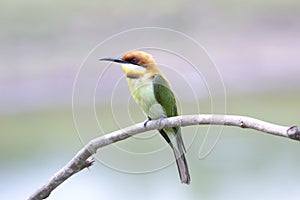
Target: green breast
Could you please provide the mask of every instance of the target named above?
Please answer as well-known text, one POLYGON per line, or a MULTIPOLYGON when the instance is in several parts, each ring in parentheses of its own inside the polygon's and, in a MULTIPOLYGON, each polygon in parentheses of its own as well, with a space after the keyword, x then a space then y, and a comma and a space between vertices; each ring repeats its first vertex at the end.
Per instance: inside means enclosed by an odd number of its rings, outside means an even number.
POLYGON ((128 84, 133 98, 138 105, 143 111, 144 113, 152 119, 157 119, 162 117, 166 117, 166 113, 163 107, 157 101, 155 97, 154 92, 153 82, 152 80, 148 80, 134 79, 127 78, 128 84))

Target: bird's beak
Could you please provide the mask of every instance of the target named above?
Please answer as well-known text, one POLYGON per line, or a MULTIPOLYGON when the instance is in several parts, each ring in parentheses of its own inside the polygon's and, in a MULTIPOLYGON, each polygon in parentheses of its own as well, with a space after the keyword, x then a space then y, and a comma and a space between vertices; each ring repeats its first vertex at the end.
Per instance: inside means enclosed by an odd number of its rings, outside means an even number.
POLYGON ((113 58, 111 57, 107 57, 105 58, 98 59, 101 61, 109 61, 119 63, 125 63, 123 64, 127 63, 129 62, 127 62, 120 57, 113 58))

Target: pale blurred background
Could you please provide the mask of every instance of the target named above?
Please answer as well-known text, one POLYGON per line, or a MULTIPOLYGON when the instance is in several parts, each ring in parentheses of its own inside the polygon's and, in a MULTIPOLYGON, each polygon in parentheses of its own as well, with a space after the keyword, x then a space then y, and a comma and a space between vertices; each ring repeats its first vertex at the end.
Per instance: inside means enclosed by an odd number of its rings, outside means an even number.
MULTIPOLYGON (((175 29, 192 37, 202 44, 216 64, 224 81, 227 98, 226 107, 227 113, 251 116, 284 125, 300 124, 300 61, 300 1, 293 0, 281 1, 277 0, 253 1, 213 1, 209 2, 189 1, 94 1, 15 1, 2 0, 0 4, 0 98, 0 199, 23 199, 32 193, 57 171, 68 162, 83 145, 78 135, 73 121, 72 106, 72 94, 75 78, 81 64, 90 51, 100 42, 118 32, 137 27, 152 26, 175 29)), ((71 178, 56 189, 48 199, 217 199, 299 199, 300 193, 299 187, 300 143, 250 130, 225 127, 219 142, 211 154, 203 160, 198 158, 199 148, 204 136, 201 132, 207 127, 201 127, 197 138, 189 149, 187 156, 192 179, 191 185, 187 186, 180 184, 175 164, 153 173, 131 174, 117 171, 98 162, 89 170, 85 170, 71 178)), ((180 96, 181 108, 186 108, 183 114, 194 113, 189 100, 180 96)), ((201 112, 209 113, 210 109, 205 109, 210 99, 203 93, 199 98, 201 112)), ((119 129, 113 118, 107 117, 105 132, 119 129)), ((110 105, 100 101, 95 104, 100 113, 110 109, 110 105)), ((143 121, 144 118, 132 102, 130 109, 137 113, 134 121, 143 121)), ((121 70, 115 70, 111 75, 111 80, 117 79, 123 75, 121 70)), ((128 141, 119 144, 144 149, 137 143, 128 141)), ((185 128, 184 138, 189 137, 190 128, 185 128)), ((92 105, 82 101, 82 110, 92 105)), ((114 49, 127 47, 125 43, 116 45, 114 49)), ((119 80, 127 92, 125 80, 119 80)), ((180 86, 174 85, 174 90, 181 91, 180 86)), ((90 119, 85 118, 87 127, 90 119)), ((131 123, 123 123, 123 128, 131 123)), ((127 102, 120 106, 129 106, 127 102)), ((110 94, 103 93, 103 98, 110 94)))

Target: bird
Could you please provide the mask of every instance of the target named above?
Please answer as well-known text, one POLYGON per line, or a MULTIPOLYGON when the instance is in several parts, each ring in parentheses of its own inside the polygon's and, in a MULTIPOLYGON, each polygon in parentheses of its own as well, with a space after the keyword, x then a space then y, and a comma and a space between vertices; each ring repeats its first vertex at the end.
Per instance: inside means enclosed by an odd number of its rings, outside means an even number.
MULTIPOLYGON (((136 103, 140 107, 147 117, 147 119, 144 124, 146 126, 147 122, 151 120, 163 119, 169 117, 178 116, 176 101, 174 94, 171 89, 170 82, 159 68, 156 63, 152 55, 144 51, 134 50, 126 53, 120 57, 107 57, 99 59, 101 61, 108 61, 121 64, 122 69, 125 73, 131 95, 136 103)), ((166 127, 159 130, 159 132, 172 149, 175 157, 180 179, 183 184, 190 184, 190 176, 187 161, 185 157, 186 150, 181 134, 181 128, 178 126, 174 127, 166 127)))

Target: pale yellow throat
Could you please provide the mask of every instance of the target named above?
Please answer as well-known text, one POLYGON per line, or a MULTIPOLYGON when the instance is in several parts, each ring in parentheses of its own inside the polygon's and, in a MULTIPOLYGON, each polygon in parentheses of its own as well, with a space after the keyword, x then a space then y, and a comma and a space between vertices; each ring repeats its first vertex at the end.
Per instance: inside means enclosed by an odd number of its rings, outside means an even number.
POLYGON ((127 76, 128 77, 136 77, 136 78, 140 77, 146 72, 146 68, 136 65, 132 64, 122 64, 121 66, 123 70, 127 76))

